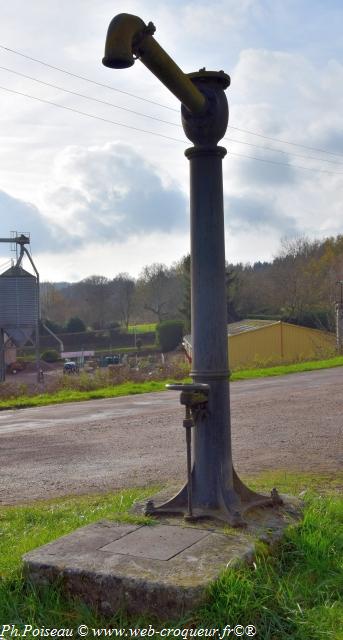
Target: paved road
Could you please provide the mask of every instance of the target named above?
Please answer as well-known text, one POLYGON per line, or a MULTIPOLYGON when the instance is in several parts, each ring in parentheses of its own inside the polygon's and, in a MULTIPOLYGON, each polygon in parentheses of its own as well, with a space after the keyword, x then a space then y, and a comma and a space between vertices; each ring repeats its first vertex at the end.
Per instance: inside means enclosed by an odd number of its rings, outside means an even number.
MULTIPOLYGON (((7 504, 72 493, 99 492, 122 487, 180 480, 184 479, 185 465, 184 433, 181 424, 183 414, 176 392, 164 392, 136 396, 0 412, 0 503, 7 504)), ((239 473, 256 473, 262 470, 281 468, 286 469, 335 472, 343 468, 342 432, 343 394, 343 368, 298 374, 282 377, 236 382, 231 385, 232 424, 233 449, 235 464, 239 473)))

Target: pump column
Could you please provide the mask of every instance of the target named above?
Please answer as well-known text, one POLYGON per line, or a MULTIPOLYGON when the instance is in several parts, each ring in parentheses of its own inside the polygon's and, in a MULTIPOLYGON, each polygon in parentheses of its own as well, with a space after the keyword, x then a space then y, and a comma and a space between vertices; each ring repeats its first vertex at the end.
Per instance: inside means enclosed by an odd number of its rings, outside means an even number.
POLYGON ((4 339, 4 330, 0 328, 0 382, 4 382, 5 380, 5 353, 4 348, 5 350, 4 339))
POLYGON ((223 194, 222 169, 222 159, 226 154, 226 149, 217 146, 201 148, 196 146, 186 150, 186 157, 190 160, 191 226, 192 351, 192 370, 191 375, 195 383, 207 383, 210 387, 208 414, 198 424, 194 434, 194 505, 218 508, 218 487, 220 473, 225 472, 225 486, 232 486, 230 419, 229 406, 227 317, 226 302, 223 194), (202 505, 196 503, 201 496, 202 505))
POLYGON ((225 91, 230 82, 229 76, 223 72, 201 71, 187 75, 206 98, 207 104, 203 115, 194 115, 182 104, 182 123, 186 135, 195 145, 184 152, 190 163, 191 260, 192 318, 192 377, 195 383, 209 384, 208 410, 197 423, 194 433, 193 505, 201 513, 214 511, 224 513, 231 524, 241 524, 240 508, 242 504, 234 486, 234 475, 232 461, 229 386, 225 259, 225 245, 223 191, 222 160, 226 154, 226 149, 217 145, 225 134, 228 123, 228 106, 225 91))
POLYGON ((341 354, 343 351, 343 303, 341 302, 336 302, 336 345, 338 353, 341 354))

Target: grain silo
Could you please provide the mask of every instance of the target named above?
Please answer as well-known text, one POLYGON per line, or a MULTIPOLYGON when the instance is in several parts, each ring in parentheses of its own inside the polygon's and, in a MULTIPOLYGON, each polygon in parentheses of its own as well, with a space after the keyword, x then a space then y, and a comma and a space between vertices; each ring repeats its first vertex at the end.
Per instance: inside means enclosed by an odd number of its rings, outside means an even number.
POLYGON ((10 238, 0 238, 0 243, 9 243, 16 252, 17 262, 0 275, 0 382, 4 381, 6 367, 4 353, 7 342, 17 347, 21 347, 29 341, 35 346, 36 355, 37 377, 39 382, 41 378, 40 372, 39 331, 39 275, 29 252, 25 245, 31 244, 29 234, 13 232, 10 238), (24 270, 21 263, 25 254, 29 260, 34 271, 35 275, 24 270))
POLYGON ((31 337, 37 325, 39 314, 39 304, 38 279, 33 275, 25 270, 18 264, 11 267, 0 275, 0 326, 18 347, 23 346, 31 337))

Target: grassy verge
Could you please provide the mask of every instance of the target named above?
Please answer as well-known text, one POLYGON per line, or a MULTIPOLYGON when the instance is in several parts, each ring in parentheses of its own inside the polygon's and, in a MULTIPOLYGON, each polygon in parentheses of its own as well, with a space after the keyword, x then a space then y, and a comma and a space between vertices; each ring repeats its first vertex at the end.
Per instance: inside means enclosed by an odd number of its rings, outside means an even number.
POLYGON ((165 385, 172 381, 165 380, 163 381, 151 381, 139 383, 126 382, 115 386, 110 386, 86 391, 72 390, 62 390, 55 393, 44 393, 33 396, 24 395, 19 397, 0 401, 0 410, 15 408, 23 408, 41 406, 64 403, 117 397, 147 393, 165 390, 165 385))
MULTIPOLYGON (((290 493, 306 489, 304 519, 300 526, 290 528, 276 550, 271 555, 260 547, 254 565, 234 570, 226 570, 218 581, 210 588, 208 604, 179 620, 169 621, 168 626, 188 630, 201 627, 222 629, 228 624, 256 625, 257 637, 262 640, 318 640, 323 638, 337 640, 342 639, 343 623, 342 587, 343 527, 343 500, 338 493, 338 483, 343 483, 343 477, 290 474, 280 472, 276 474, 268 474, 248 480, 249 485, 263 491, 276 484, 282 491, 290 493)), ((37 590, 23 579, 20 560, 23 553, 85 524, 107 517, 122 521, 145 522, 128 514, 128 510, 134 500, 144 498, 157 488, 148 490, 127 490, 111 495, 69 498, 16 507, 0 507, 0 624, 13 623, 18 628, 30 623, 33 627, 77 628, 80 623, 96 628, 108 627, 142 627, 151 623, 158 630, 166 621, 127 617, 124 612, 120 612, 110 620, 104 620, 77 600, 66 599, 58 587, 37 590)))
POLYGON ((285 375, 295 373, 332 368, 343 366, 343 356, 338 356, 322 360, 317 360, 298 363, 261 368, 256 368, 238 371, 234 371, 231 376, 231 380, 239 380, 264 377, 268 377, 285 375))

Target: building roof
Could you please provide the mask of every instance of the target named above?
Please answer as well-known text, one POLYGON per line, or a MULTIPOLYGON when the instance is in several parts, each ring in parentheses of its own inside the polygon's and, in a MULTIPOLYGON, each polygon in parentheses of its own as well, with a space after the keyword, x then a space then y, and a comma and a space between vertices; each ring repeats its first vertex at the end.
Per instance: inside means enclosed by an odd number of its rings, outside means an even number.
POLYGON ((29 277, 35 279, 36 279, 35 276, 24 269, 19 265, 15 265, 13 266, 12 266, 1 274, 0 273, 0 277, 29 277))
MULTIPOLYGON (((269 320, 249 319, 245 319, 227 325, 228 336, 242 333, 255 330, 262 328, 266 326, 270 326, 278 323, 281 321, 269 320)), ((186 335, 183 339, 184 343, 191 345, 191 335, 186 335)))
POLYGON ((279 321, 271 320, 249 319, 244 319, 227 325, 228 335, 233 335, 262 328, 263 327, 272 325, 280 323, 279 321))

